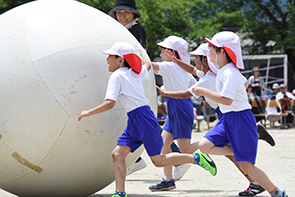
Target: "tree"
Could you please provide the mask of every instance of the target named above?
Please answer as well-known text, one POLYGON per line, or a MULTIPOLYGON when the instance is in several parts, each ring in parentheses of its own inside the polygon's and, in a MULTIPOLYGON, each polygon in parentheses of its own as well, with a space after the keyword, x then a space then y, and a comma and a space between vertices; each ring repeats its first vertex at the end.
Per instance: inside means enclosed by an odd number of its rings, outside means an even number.
POLYGON ((21 5, 28 2, 30 2, 33 0, 0 0, 0 14, 1 14, 19 5, 21 5))
POLYGON ((289 81, 294 82, 289 84, 289 88, 295 89, 294 80, 295 66, 295 38, 293 35, 295 28, 295 2, 292 0, 286 0, 282 1, 276 0, 254 0, 252 1, 245 1, 248 2, 244 5, 244 9, 245 15, 247 20, 243 24, 241 31, 248 33, 245 39, 247 38, 253 40, 253 44, 246 46, 249 48, 250 54, 271 54, 279 52, 284 53, 288 55, 289 65, 288 63, 289 71, 289 81), (271 42, 273 44, 268 44, 271 42))

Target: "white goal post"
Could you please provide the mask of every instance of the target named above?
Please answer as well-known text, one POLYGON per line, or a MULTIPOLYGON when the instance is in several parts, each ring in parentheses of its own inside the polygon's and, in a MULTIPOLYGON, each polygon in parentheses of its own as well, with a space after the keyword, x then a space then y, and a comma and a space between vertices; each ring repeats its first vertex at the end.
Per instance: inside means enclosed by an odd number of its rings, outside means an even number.
MULTIPOLYGON (((275 83, 277 81, 271 81, 271 78, 269 74, 270 69, 281 67, 283 68, 283 76, 281 79, 286 86, 288 82, 288 73, 287 66, 288 58, 286 54, 279 54, 277 55, 244 55, 243 58, 244 62, 246 60, 252 61, 250 60, 266 60, 267 62, 267 66, 263 68, 259 68, 260 70, 264 70, 266 71, 265 78, 265 84, 275 83), (283 65, 275 66, 271 66, 271 59, 283 59, 283 65)), ((251 70, 244 70, 246 71, 241 71, 241 73, 248 73, 253 71, 251 70)), ((266 93, 266 89, 265 92, 263 93, 266 93)))

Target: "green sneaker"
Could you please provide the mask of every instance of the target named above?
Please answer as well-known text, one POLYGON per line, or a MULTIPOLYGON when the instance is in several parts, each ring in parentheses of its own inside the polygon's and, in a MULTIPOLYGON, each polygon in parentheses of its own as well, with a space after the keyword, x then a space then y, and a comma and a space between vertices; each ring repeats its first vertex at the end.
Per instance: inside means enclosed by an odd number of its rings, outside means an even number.
POLYGON ((117 192, 113 195, 111 196, 113 197, 127 197, 127 194, 124 192, 117 192))
POLYGON ((210 157, 209 155, 205 154, 203 154, 198 148, 198 150, 193 153, 193 154, 195 158, 195 164, 197 164, 204 168, 206 170, 208 170, 214 177, 217 173, 217 169, 216 166, 214 162, 210 157))

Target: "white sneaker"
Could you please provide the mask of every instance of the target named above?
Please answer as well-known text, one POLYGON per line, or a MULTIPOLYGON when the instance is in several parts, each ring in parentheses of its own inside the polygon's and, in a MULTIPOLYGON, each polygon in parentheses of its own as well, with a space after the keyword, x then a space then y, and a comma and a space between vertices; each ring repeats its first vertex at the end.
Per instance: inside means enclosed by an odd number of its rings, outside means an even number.
POLYGON ((174 166, 173 165, 174 170, 173 168, 173 179, 176 180, 180 180, 191 166, 191 164, 180 164, 182 165, 174 166))
POLYGON ((146 167, 147 165, 143 158, 141 158, 141 159, 139 162, 135 162, 128 170, 127 169, 126 176, 131 174, 146 167))

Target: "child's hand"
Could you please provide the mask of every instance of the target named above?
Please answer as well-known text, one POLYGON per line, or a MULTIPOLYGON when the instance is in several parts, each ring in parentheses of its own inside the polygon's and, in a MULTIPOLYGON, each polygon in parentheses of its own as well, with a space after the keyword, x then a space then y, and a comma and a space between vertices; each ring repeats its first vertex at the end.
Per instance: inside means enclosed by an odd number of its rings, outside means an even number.
POLYGON ((193 87, 195 88, 192 88, 193 93, 197 96, 200 97, 198 96, 203 96, 203 91, 201 91, 205 88, 197 87, 193 87))
POLYGON ((162 96, 165 97, 166 95, 166 91, 161 88, 157 86, 156 87, 162 96))
POLYGON ((177 59, 174 53, 171 51, 167 49, 166 48, 165 53, 171 60, 172 61, 175 63, 176 63, 177 59))
POLYGON ((88 110, 83 110, 85 111, 82 111, 78 118, 78 122, 79 121, 84 117, 89 117, 90 115, 88 110))

